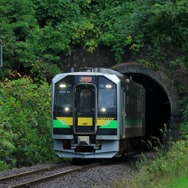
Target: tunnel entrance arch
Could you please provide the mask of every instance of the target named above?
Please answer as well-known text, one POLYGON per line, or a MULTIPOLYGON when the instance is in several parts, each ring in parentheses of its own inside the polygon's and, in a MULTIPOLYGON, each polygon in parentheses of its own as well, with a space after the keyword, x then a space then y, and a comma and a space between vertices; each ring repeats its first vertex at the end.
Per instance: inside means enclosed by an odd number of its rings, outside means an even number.
POLYGON ((159 71, 154 71, 143 65, 142 64, 129 62, 130 63, 124 63, 116 65, 115 69, 125 75, 131 76, 133 80, 139 83, 145 87, 146 91, 146 136, 155 136, 160 137, 160 129, 164 128, 165 123, 170 132, 170 135, 174 138, 176 138, 178 133, 178 128, 180 124, 180 116, 179 101, 177 92, 174 87, 170 79, 163 73, 159 71))

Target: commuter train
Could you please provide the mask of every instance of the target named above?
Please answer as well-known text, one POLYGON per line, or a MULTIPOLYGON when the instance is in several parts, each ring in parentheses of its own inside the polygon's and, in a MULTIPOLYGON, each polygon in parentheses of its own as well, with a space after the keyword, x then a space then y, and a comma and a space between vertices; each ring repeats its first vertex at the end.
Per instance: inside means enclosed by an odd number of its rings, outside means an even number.
POLYGON ((140 85, 118 72, 111 69, 103 68, 83 68, 78 72, 70 72, 56 75, 52 81, 52 136, 54 143, 54 151, 59 157, 76 158, 111 158, 117 155, 129 152, 145 134, 145 89, 140 85))

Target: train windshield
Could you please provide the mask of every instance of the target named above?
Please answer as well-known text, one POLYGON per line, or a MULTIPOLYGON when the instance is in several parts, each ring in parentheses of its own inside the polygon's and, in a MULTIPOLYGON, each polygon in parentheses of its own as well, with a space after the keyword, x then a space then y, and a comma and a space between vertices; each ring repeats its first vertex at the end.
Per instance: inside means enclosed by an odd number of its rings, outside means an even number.
POLYGON ((67 77, 61 81, 57 83, 56 82, 55 91, 54 110, 55 115, 58 116, 71 116, 72 114, 73 96, 73 90, 72 79, 71 77, 67 77))
POLYGON ((88 112, 90 111, 90 109, 94 108, 94 97, 93 99, 91 89, 87 89, 88 88, 84 89, 80 89, 78 92, 78 98, 81 99, 77 102, 79 102, 78 107, 81 113, 88 112))
POLYGON ((102 77, 99 78, 98 99, 98 113, 101 115, 99 116, 104 115, 104 117, 107 112, 108 114, 109 115, 114 115, 116 112, 116 88, 115 84, 106 78, 102 77))
MULTIPOLYGON (((71 117, 73 114, 73 104, 79 109, 79 113, 81 113, 87 115, 87 111, 91 111, 88 109, 95 109, 94 102, 95 98, 91 97, 91 99, 84 97, 85 95, 87 96, 95 96, 94 92, 95 90, 94 88, 88 86, 91 85, 87 83, 88 87, 84 87, 85 83, 80 85, 76 90, 76 94, 75 96, 75 91, 73 94, 73 89, 76 81, 75 81, 73 76, 68 76, 63 79, 55 84, 54 103, 54 115, 57 116, 62 116, 71 117), (72 98, 76 97, 76 102, 75 104, 75 99, 72 98), (84 108, 82 108, 82 104, 84 104, 84 108), (86 100, 82 100, 83 97, 86 100)), ((102 117, 111 116, 115 116, 116 114, 117 107, 116 102, 117 98, 116 93, 117 92, 116 88, 116 84, 111 81, 105 77, 101 76, 97 79, 96 83, 97 87, 97 106, 98 116, 102 117)))

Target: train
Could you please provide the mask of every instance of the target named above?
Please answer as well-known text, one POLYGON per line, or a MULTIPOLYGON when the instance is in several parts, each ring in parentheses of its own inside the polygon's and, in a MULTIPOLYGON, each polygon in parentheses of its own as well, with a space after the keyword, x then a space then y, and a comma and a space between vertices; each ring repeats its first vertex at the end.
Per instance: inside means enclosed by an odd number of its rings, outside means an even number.
POLYGON ((145 90, 143 86, 135 82, 130 78, 112 69, 106 68, 97 68, 85 67, 76 72, 72 71, 56 75, 52 80, 52 135, 54 152, 61 158, 112 158, 119 155, 123 155, 129 152, 138 144, 145 134, 145 90))

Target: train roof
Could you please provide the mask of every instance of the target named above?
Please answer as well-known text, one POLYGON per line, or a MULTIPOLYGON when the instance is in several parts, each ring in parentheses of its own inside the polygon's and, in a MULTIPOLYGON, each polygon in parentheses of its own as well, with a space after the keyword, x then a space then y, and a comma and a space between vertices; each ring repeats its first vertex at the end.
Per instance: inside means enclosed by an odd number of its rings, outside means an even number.
POLYGON ((77 72, 78 71, 74 72, 74 69, 71 69, 71 71, 66 73, 59 74, 54 77, 53 80, 56 79, 60 78, 64 75, 89 75, 87 74, 92 75, 105 75, 103 74, 116 76, 121 80, 123 80, 127 78, 128 77, 124 75, 117 71, 113 70, 109 68, 98 68, 82 67, 84 68, 79 68, 81 69, 77 72))
POLYGON ((115 75, 119 77, 122 77, 123 79, 124 75, 117 71, 113 70, 109 68, 86 68, 88 67, 84 68, 86 67, 82 68, 81 66, 80 71, 81 72, 90 72, 101 73, 106 74, 115 75))

